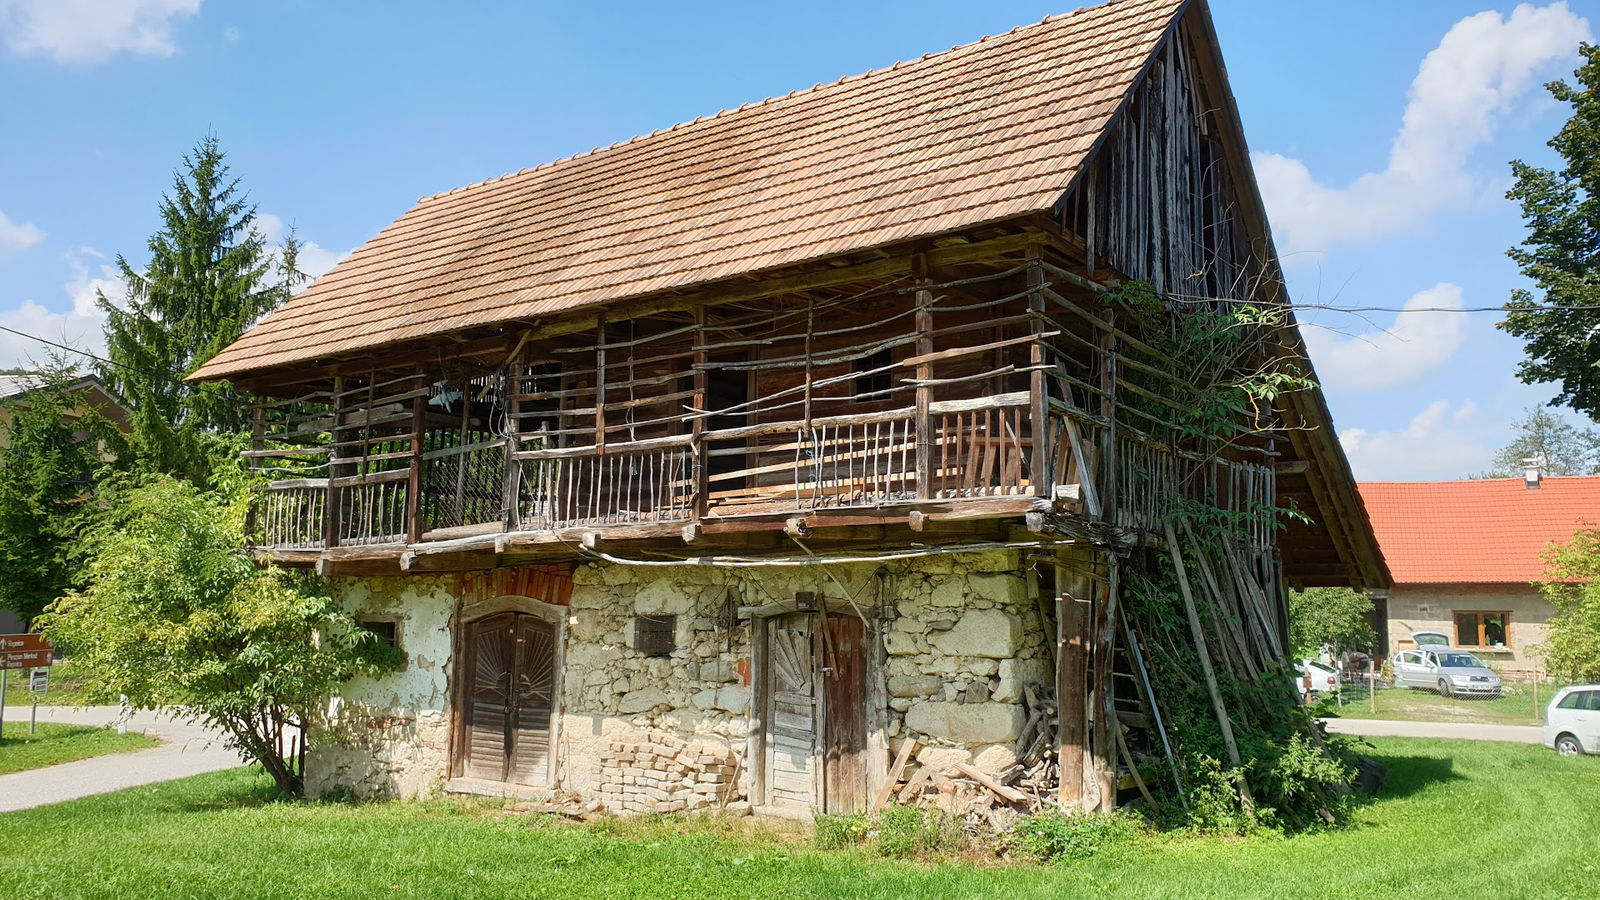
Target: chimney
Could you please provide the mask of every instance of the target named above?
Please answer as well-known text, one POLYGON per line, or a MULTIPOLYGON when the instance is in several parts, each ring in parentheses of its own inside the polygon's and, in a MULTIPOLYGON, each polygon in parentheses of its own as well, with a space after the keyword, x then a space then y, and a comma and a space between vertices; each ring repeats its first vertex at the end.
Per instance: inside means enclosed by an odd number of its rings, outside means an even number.
POLYGON ((1536 490, 1541 488, 1542 470, 1546 464, 1545 458, 1541 455, 1523 459, 1525 489, 1536 490))

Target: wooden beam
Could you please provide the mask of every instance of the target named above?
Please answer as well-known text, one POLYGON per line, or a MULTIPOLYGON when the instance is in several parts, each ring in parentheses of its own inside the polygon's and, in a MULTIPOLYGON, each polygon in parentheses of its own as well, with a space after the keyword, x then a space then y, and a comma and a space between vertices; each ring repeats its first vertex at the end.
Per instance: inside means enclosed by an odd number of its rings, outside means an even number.
POLYGON ((1084 801, 1084 766, 1089 736, 1085 712, 1088 701, 1088 670, 1091 580, 1083 573, 1071 568, 1058 556, 1055 572, 1056 589, 1057 649, 1056 685, 1058 716, 1059 803, 1065 809, 1081 809, 1084 801))

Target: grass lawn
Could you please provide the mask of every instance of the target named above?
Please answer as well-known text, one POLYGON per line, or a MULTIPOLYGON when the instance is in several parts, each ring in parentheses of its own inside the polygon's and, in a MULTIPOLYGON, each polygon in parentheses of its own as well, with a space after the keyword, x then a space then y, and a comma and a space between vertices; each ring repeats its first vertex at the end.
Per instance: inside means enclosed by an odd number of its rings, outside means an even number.
POLYGON ((0 775, 113 753, 144 749, 159 746, 160 741, 147 735, 135 733, 119 734, 112 729, 51 723, 38 723, 36 733, 29 734, 27 723, 13 720, 5 723, 4 736, 0 740, 0 775))
POLYGON ((1349 828, 1297 836, 1222 840, 1157 836, 1078 865, 1043 868, 1023 865, 921 864, 883 860, 866 851, 817 851, 793 828, 758 826, 746 820, 603 821, 582 826, 553 823, 543 817, 499 816, 494 806, 453 802, 346 805, 272 802, 263 776, 240 769, 0 816, 0 881, 8 898, 238 897, 245 898, 394 897, 594 897, 598 898, 979 897, 1175 897, 1192 898, 1591 897, 1600 869, 1591 845, 1600 829, 1600 758, 1561 758, 1539 747, 1492 743, 1374 739, 1375 756, 1391 768, 1386 795, 1361 809, 1349 828))
POLYGON ((1348 699, 1343 707, 1328 706, 1328 710, 1346 718, 1455 722, 1473 722, 1493 724, 1538 726, 1543 724, 1543 710, 1560 685, 1539 684, 1536 707, 1532 689, 1528 682, 1507 682, 1502 696, 1496 699, 1446 698, 1430 691, 1397 687, 1377 691, 1377 711, 1373 711, 1370 701, 1363 691, 1358 699, 1348 699))
POLYGON ((51 666, 48 688, 44 693, 36 694, 28 689, 28 672, 24 670, 12 671, 9 676, 5 701, 7 708, 23 707, 36 703, 40 705, 83 705, 86 701, 81 688, 81 677, 76 673, 71 659, 61 659, 51 666))

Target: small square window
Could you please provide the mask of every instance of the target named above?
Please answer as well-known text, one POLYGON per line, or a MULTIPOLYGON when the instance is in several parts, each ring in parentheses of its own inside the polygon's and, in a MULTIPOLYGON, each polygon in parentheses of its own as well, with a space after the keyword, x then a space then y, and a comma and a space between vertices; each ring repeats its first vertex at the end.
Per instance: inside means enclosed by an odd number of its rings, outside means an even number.
POLYGON ((853 379, 855 394, 851 401, 856 403, 878 401, 888 397, 892 387, 892 372, 886 369, 893 364, 892 350, 887 348, 855 360, 852 367, 857 376, 853 379))
POLYGON ((676 646, 675 633, 677 615, 640 615, 635 618, 635 647, 640 653, 650 657, 670 657, 676 646))
POLYGON ((380 643, 386 646, 399 647, 399 635, 398 622, 391 620, 370 620, 360 622, 360 627, 372 633, 378 637, 380 643))

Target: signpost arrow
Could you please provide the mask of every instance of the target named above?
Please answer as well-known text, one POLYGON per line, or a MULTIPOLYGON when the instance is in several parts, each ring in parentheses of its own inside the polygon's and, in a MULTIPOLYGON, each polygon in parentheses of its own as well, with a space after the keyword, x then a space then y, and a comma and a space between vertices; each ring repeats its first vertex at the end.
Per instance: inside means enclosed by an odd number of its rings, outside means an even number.
POLYGON ((37 634, 0 635, 0 736, 3 736, 5 699, 7 675, 11 669, 31 669, 52 666, 54 649, 51 642, 37 634))

